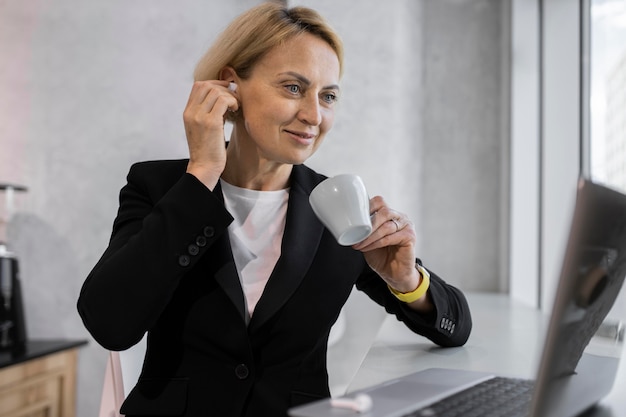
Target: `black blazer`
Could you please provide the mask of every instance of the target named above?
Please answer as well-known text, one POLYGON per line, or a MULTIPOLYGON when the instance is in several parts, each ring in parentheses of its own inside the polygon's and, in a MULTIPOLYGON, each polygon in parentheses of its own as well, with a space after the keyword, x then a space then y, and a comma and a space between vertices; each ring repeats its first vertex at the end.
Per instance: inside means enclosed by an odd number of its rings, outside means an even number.
POLYGON ((304 166, 294 166, 291 177, 289 201, 281 255, 248 324, 244 315, 244 297, 231 252, 227 230, 232 218, 225 208, 219 186, 212 192, 193 176, 185 173, 187 160, 146 162, 133 165, 120 195, 120 205, 109 246, 84 283, 78 302, 78 309, 85 325, 97 342, 109 350, 124 350, 135 344, 148 332, 146 356, 139 382, 123 404, 122 413, 131 416, 284 416, 288 408, 329 395, 326 361, 328 334, 354 285, 415 331, 442 346, 459 346, 467 340, 471 327, 469 308, 462 293, 433 274, 429 291, 436 308, 435 313, 424 317, 409 309, 389 292, 384 282, 367 265, 361 252, 339 245, 314 215, 308 201, 311 190, 325 177, 304 166))

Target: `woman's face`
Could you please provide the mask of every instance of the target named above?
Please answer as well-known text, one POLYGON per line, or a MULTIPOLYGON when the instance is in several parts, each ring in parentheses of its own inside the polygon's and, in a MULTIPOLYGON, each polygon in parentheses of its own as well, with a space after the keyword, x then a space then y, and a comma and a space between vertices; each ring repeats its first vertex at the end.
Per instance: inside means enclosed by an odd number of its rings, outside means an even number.
POLYGON ((254 67, 249 78, 245 80, 240 80, 239 96, 243 117, 243 132, 238 128, 237 139, 241 145, 242 141, 256 148, 259 158, 274 162, 292 164, 301 164, 315 152, 332 126, 334 119, 334 108, 339 95, 339 79, 340 67, 336 53, 325 41, 313 35, 305 33, 271 49, 254 67))

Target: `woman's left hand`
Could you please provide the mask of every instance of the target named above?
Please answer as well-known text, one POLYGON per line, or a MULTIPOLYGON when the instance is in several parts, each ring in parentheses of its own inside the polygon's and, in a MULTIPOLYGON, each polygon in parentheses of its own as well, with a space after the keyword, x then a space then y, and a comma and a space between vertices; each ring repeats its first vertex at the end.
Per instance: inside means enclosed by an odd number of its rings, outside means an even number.
POLYGON ((381 196, 375 196, 370 201, 370 210, 372 221, 373 231, 370 236, 363 241, 351 246, 356 250, 363 252, 368 265, 390 286, 400 292, 410 292, 416 289, 420 281, 420 277, 415 265, 415 252, 416 236, 413 224, 406 215, 389 208, 381 196))

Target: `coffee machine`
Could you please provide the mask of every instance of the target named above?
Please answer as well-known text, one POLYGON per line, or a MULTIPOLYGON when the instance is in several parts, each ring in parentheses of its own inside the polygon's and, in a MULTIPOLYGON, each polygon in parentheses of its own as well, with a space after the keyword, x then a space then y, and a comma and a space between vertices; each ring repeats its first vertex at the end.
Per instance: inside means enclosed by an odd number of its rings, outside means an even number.
POLYGON ((19 272, 19 266, 17 256, 10 250, 7 240, 7 225, 12 215, 15 192, 23 192, 27 190, 24 186, 0 183, 0 192, 5 196, 5 206, 4 215, 0 214, 0 352, 8 351, 14 354, 21 354, 26 348, 26 327, 23 302, 19 272))

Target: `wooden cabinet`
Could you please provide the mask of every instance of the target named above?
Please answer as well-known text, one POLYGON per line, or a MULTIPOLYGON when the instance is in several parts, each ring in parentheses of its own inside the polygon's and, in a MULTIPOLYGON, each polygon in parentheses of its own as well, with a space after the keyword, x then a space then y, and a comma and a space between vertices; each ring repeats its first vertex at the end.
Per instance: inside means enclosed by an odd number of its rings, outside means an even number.
POLYGON ((0 417, 75 417, 76 411, 76 372, 78 352, 78 347, 87 342, 57 341, 30 341, 24 354, 17 356, 6 353, 0 353, 0 417))

